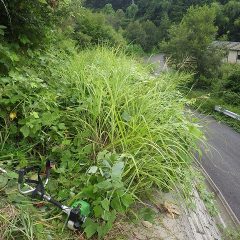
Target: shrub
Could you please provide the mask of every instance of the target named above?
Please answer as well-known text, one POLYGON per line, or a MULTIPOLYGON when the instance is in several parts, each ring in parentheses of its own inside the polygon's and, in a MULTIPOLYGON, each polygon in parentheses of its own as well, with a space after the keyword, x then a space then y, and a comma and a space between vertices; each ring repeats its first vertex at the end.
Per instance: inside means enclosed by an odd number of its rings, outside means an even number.
POLYGON ((240 105, 240 94, 239 94, 235 92, 229 91, 227 91, 223 93, 223 97, 224 101, 228 104, 236 105, 240 105))
POLYGON ((130 22, 125 31, 125 36, 131 43, 136 44, 143 46, 145 45, 146 41, 146 37, 147 37, 146 33, 143 28, 140 22, 138 21, 133 21, 135 22, 130 22))
POLYGON ((224 86, 224 89, 228 90, 229 92, 229 90, 237 94, 240 94, 240 67, 235 67, 235 69, 232 69, 232 71, 229 75, 224 86))
POLYGON ((75 21, 74 33, 73 38, 77 40, 78 45, 82 48, 88 46, 95 45, 103 43, 106 43, 110 45, 125 45, 125 41, 120 33, 116 32, 113 28, 113 27, 108 24, 106 19, 104 15, 100 13, 93 13, 89 10, 85 9, 82 9, 78 15, 76 16, 75 21))

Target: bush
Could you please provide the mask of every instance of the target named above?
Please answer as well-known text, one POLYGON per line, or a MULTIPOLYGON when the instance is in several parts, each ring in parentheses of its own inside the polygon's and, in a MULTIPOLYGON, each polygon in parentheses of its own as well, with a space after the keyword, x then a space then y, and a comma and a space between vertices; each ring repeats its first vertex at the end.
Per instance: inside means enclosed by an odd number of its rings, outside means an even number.
POLYGON ((136 44, 143 46, 145 45, 147 35, 142 26, 140 22, 138 21, 133 21, 135 22, 130 22, 126 29, 125 34, 125 36, 131 43, 136 44))
POLYGON ((226 92, 224 92, 223 95, 223 99, 227 104, 238 105, 240 106, 240 94, 230 91, 226 92))
POLYGON ((23 44, 30 43, 39 44, 45 36, 50 27, 53 26, 53 13, 50 6, 46 2, 42 1, 37 1, 17 0, 5 0, 0 2, 0 13, 1 11, 0 21, 1 25, 7 26, 7 38, 11 41, 19 42, 23 44))
POLYGON ((228 90, 229 92, 229 90, 237 94, 240 94, 240 68, 239 66, 231 70, 233 70, 229 75, 224 86, 224 89, 228 90))
POLYGON ((74 15, 73 12, 77 12, 81 6, 80 2, 78 0, 60 1, 52 1, 38 0, 34 1, 22 0, 2 0, 0 3, 0 25, 3 25, 7 27, 6 32, 6 40, 13 43, 18 44, 25 49, 30 47, 32 48, 41 47, 45 44, 51 41, 52 34, 52 30, 57 26, 65 26, 66 22, 70 23, 69 19, 71 18, 70 16, 74 15))
POLYGON ((80 13, 76 16, 75 21, 74 33, 73 37, 81 48, 88 46, 106 43, 113 46, 114 45, 125 45, 125 41, 121 34, 115 31, 112 26, 109 25, 104 15, 100 13, 93 13, 89 10, 85 9, 82 9, 80 13))

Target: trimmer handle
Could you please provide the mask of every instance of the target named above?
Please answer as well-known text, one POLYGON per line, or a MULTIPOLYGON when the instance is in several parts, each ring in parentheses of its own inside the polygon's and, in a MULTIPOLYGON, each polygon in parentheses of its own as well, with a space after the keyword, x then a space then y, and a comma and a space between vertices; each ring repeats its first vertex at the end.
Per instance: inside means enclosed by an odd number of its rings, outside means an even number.
POLYGON ((38 166, 33 166, 24 168, 19 170, 18 173, 18 189, 20 193, 25 194, 29 194, 34 192, 39 184, 43 184, 44 188, 46 186, 49 180, 51 165, 49 159, 46 163, 46 178, 44 182, 42 182, 42 179, 40 175, 41 171, 41 168, 38 166), (34 180, 27 178, 25 178, 25 175, 30 172, 37 172, 38 174, 38 180, 34 180), (23 190, 22 187, 24 184, 29 188, 27 190, 23 190), (36 187, 29 186, 28 184, 32 184, 36 185, 36 187), (27 184, 25 184, 26 182, 27 184))

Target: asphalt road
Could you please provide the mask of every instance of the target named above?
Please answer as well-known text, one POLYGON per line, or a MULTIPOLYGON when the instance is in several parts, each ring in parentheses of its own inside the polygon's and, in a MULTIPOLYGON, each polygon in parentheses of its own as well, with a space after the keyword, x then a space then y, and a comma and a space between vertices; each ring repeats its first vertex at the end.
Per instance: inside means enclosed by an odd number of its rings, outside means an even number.
POLYGON ((224 124, 218 122, 211 117, 207 117, 202 115, 197 115, 201 120, 201 124, 206 135, 207 139, 207 146, 203 146, 203 153, 201 161, 202 165, 206 171, 210 176, 221 192, 238 219, 240 220, 240 134, 224 124))

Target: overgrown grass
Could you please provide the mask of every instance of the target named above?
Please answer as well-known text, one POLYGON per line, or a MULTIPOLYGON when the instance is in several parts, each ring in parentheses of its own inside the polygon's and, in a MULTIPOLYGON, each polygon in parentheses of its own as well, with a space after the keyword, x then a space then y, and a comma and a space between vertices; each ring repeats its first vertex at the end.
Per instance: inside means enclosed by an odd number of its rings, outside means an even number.
MULTIPOLYGON (((38 163, 44 164, 45 160, 49 159, 57 164, 47 191, 59 200, 69 204, 76 199, 84 199, 90 202, 93 210, 92 215, 84 226, 87 238, 96 233, 102 238, 112 226, 118 213, 124 213, 139 195, 153 186, 166 190, 172 189, 175 185, 182 186, 183 193, 188 193, 185 178, 193 158, 192 149, 198 149, 197 141, 202 138, 202 134, 197 125, 191 122, 184 113, 185 100, 177 89, 178 84, 188 80, 188 76, 178 73, 165 74, 158 77, 152 77, 147 68, 127 56, 120 49, 108 49, 104 47, 99 47, 91 50, 86 50, 74 55, 70 61, 62 60, 61 55, 49 54, 51 61, 45 58, 46 65, 35 71, 19 72, 12 73, 9 78, 1 83, 2 91, 0 101, 2 111, 0 120, 2 126, 0 144, 2 151, 0 165, 12 169, 38 163)), ((47 224, 51 226, 58 228, 60 220, 55 219, 47 224)), ((44 236, 53 235, 42 228, 44 236)), ((13 194, 7 193, 9 200, 13 201, 13 194)), ((44 226, 40 221, 39 225, 44 226)))

